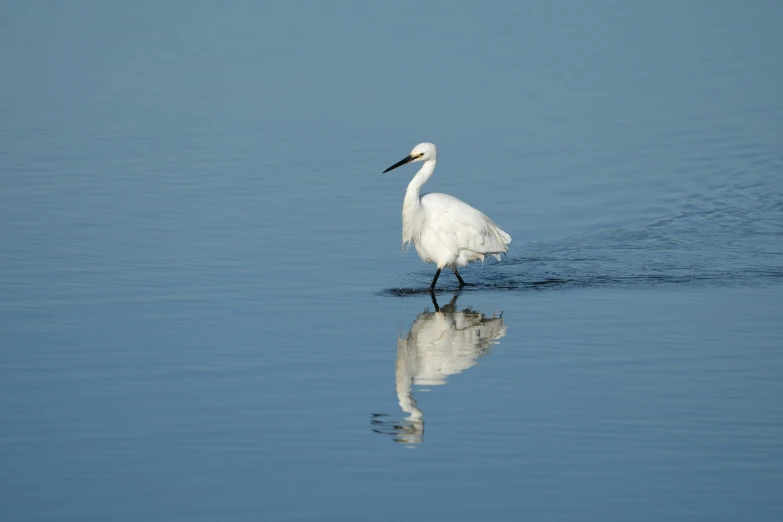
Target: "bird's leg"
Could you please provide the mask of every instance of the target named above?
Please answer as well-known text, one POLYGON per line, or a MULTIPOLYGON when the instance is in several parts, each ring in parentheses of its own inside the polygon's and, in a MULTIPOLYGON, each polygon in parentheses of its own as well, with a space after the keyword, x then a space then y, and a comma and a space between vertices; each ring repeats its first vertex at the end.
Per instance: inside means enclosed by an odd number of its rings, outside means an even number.
POLYGON ((456 267, 453 267, 452 269, 456 276, 459 282, 460 286, 460 288, 466 285, 465 281, 463 280, 458 271, 456 267))
POLYGON ((431 284, 430 287, 430 291, 433 291, 438 278, 441 272, 441 268, 438 268, 435 274, 431 284))

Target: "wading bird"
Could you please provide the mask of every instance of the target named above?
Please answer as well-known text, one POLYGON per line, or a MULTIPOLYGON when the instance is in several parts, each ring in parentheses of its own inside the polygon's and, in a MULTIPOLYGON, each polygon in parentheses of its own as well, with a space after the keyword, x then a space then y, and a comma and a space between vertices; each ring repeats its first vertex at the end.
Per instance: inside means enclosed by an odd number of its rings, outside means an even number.
POLYGON ((423 165, 408 185, 403 204, 402 217, 403 224, 402 233, 403 248, 413 244, 421 259, 427 263, 433 263, 438 267, 429 289, 434 289, 442 268, 449 267, 455 274, 461 287, 466 285, 457 268, 477 260, 484 260, 486 254, 491 254, 500 262, 500 254, 507 252, 511 237, 497 226, 483 213, 458 199, 443 193, 430 193, 420 196, 420 189, 432 175, 437 162, 437 149, 433 143, 419 143, 408 156, 385 170, 385 173, 408 163, 424 161, 423 165))

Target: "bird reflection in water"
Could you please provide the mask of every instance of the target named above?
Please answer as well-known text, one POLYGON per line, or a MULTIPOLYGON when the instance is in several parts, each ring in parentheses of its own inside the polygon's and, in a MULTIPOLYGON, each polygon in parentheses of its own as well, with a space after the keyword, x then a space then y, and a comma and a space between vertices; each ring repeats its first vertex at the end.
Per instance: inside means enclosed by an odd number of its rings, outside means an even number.
POLYGON ((412 393, 412 386, 436 386, 445 384, 448 376, 460 373, 477 364, 477 359, 488 353, 492 346, 507 333, 501 313, 489 317, 469 307, 458 311, 456 305, 458 296, 454 296, 447 305, 439 308, 435 295, 431 294, 436 311, 419 314, 405 337, 399 339, 396 363, 396 388, 400 407, 408 416, 401 422, 387 420, 388 414, 372 414, 371 422, 374 432, 392 436, 395 442, 413 446, 423 441, 424 427, 424 415, 412 393))

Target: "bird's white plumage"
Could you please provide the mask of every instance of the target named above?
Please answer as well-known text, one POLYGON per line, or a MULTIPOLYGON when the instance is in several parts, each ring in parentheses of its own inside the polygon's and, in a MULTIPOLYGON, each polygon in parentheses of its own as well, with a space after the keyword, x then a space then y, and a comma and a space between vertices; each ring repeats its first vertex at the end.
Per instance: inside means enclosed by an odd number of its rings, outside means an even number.
MULTIPOLYGON (((421 206, 424 211, 424 224, 431 223, 431 227, 439 239, 452 255, 457 256, 455 263, 459 266, 464 266, 470 261, 477 259, 483 260, 485 254, 492 254, 500 261, 499 253, 508 251, 507 244, 511 241, 511 237, 494 224, 488 217, 476 209, 456 198, 443 193, 432 193, 421 196, 421 206)), ((449 266, 448 262, 443 266, 449 266)))
POLYGON ((387 171, 410 162, 422 161, 425 163, 408 185, 403 204, 402 218, 403 224, 403 246, 412 244, 423 261, 436 264, 439 270, 447 266, 456 272, 457 268, 477 260, 484 261, 485 255, 490 254, 500 261, 500 253, 507 252, 511 237, 481 212, 460 200, 446 194, 434 193, 420 195, 420 189, 433 173, 437 159, 437 149, 432 143, 422 143, 415 147, 408 158, 391 167, 387 171))

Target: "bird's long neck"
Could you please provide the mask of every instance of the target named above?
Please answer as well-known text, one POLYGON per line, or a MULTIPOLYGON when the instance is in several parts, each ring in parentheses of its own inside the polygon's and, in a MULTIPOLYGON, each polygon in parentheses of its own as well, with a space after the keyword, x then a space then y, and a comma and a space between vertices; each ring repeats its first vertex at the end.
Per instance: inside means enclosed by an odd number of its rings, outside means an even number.
POLYGON ((402 220, 402 234, 403 250, 406 245, 414 244, 420 233, 420 228, 415 227, 417 222, 414 219, 421 205, 420 198, 420 190, 433 173, 437 159, 433 158, 424 162, 421 168, 413 178, 409 184, 403 201, 402 220))
POLYGON ((408 185, 404 201, 404 207, 418 207, 420 203, 419 200, 421 187, 426 183, 433 173, 436 165, 436 158, 434 158, 426 161, 408 185))

